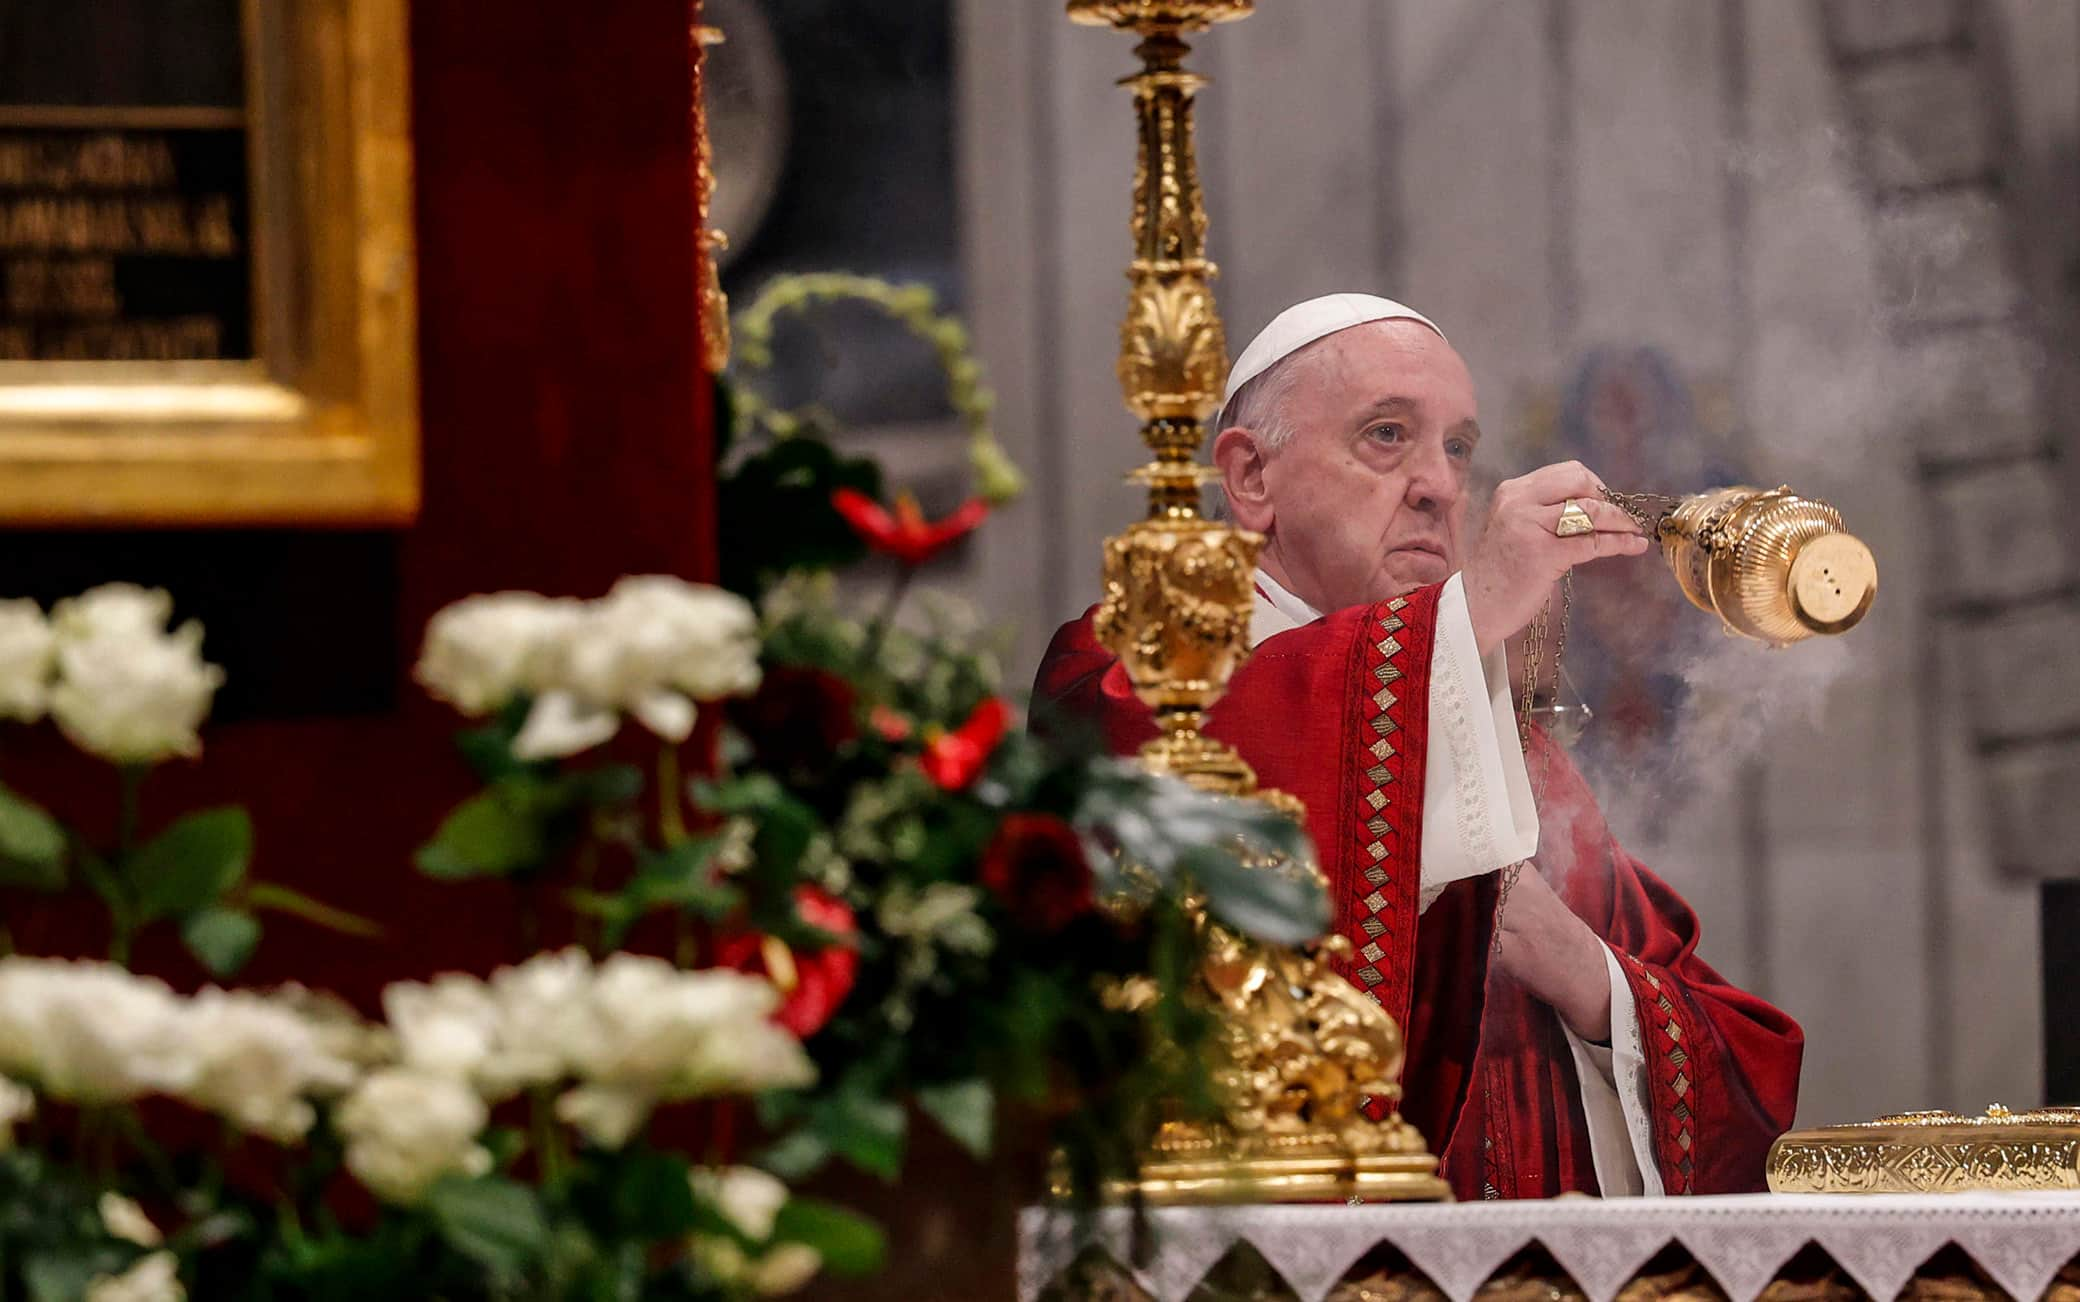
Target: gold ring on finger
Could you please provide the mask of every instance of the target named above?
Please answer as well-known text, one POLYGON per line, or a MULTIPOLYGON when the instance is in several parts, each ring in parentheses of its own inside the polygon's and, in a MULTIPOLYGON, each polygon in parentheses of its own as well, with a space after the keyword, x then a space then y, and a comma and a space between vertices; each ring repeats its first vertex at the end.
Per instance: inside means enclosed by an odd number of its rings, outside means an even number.
POLYGON ((1564 503, 1554 528, 1555 535, 1563 538, 1583 535, 1595 532, 1594 522, 1582 505, 1573 499, 1568 499, 1564 503))

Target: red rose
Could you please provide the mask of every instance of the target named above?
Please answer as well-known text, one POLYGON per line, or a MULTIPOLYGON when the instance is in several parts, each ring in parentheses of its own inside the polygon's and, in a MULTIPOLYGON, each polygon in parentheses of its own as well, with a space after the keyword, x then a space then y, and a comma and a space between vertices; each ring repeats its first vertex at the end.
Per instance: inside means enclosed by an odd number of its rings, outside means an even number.
POLYGON ((753 696, 730 703, 730 718, 750 743, 759 765, 783 775, 827 766, 838 748, 857 736, 856 697, 852 686, 844 679, 820 669, 779 665, 765 670, 759 687, 753 696))
POLYGON ((816 887, 803 885, 795 891, 797 913, 805 923, 840 939, 815 951, 795 951, 773 936, 742 932, 717 939, 714 949, 716 966, 767 976, 783 992, 783 1002, 773 1020, 799 1038, 807 1039, 828 1022, 854 986, 860 957, 848 941, 858 933, 853 912, 844 902, 816 887))
POLYGON ((982 857, 979 878, 981 884, 999 898, 1024 929, 1044 934, 1057 932, 1093 907, 1093 877, 1078 836, 1064 820, 1050 815, 1012 814, 1004 819, 982 857))
POLYGON ((1001 699, 992 697, 983 701, 959 727, 929 740, 919 760, 926 777, 943 790, 951 792, 964 790, 974 781, 1008 731, 1012 717, 1010 707, 1001 699))

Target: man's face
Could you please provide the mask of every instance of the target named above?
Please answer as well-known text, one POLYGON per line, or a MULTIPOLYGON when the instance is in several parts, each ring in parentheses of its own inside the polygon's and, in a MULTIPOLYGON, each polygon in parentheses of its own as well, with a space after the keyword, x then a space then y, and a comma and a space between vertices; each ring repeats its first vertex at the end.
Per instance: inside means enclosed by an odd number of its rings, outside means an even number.
POLYGON ((1438 334, 1417 322, 1385 320, 1331 334, 1292 360, 1303 368, 1284 406, 1293 438, 1263 462, 1264 511, 1237 507, 1237 521, 1269 535, 1263 561, 1300 599, 1325 612, 1392 598, 1448 577, 1460 568, 1469 468, 1479 434, 1472 377, 1460 357, 1438 334))

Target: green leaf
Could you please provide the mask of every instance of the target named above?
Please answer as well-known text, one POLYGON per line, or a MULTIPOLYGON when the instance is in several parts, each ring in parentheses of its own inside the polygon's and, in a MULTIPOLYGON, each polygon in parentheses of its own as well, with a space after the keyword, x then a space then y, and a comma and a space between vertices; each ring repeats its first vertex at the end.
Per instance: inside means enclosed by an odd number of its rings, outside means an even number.
POLYGON ((854 562, 867 554, 865 545, 830 503, 833 490, 848 486, 877 499, 884 495, 880 468, 870 459, 841 457, 828 442, 806 433, 777 442, 744 460, 724 480, 717 495, 723 551, 723 587, 753 597, 766 579, 795 569, 826 570, 854 562))
POLYGON ((145 1254, 132 1244, 108 1242, 85 1244, 75 1241, 60 1247, 52 1247, 27 1255, 20 1263, 21 1276, 31 1302, 75 1302, 86 1295, 88 1286, 96 1275, 117 1276, 145 1254))
POLYGON ((524 775, 542 767, 517 758, 512 752, 512 742, 521 730, 533 704, 527 697, 519 697, 507 703, 492 720, 483 726, 458 732, 454 741, 465 762, 480 781, 488 785, 516 775, 524 775))
POLYGON ((0 884, 52 892, 65 886, 67 845, 63 828, 46 811, 0 785, 0 884))
POLYGON ((541 1257, 549 1242, 549 1225, 534 1191, 516 1182, 501 1178, 466 1178, 450 1176, 435 1183, 429 1191, 426 1206, 434 1224, 447 1243, 457 1251, 497 1273, 516 1276, 541 1257))
POLYGON ((420 848, 415 860, 421 872, 433 878, 452 879, 508 875, 536 865, 547 855, 545 829, 530 800, 526 799, 527 788, 519 784, 503 783, 464 802, 444 820, 431 842, 420 848))
POLYGON ((822 824, 813 809, 792 795, 768 774, 756 774, 727 783, 694 785, 693 795, 698 807, 712 813, 751 818, 756 826, 753 863, 747 873, 752 879, 782 887, 792 886, 802 858, 822 824))
POLYGON ((185 947, 215 976, 228 977, 242 968, 251 956, 261 937, 261 924, 250 913, 233 908, 209 907, 189 915, 182 925, 181 934, 185 947))
POLYGON ((820 1169, 832 1156, 831 1146, 825 1138, 812 1129, 805 1128, 788 1135, 770 1146, 756 1158, 756 1163, 786 1181, 799 1181, 820 1169))
POLYGON ((993 1144, 994 1095, 987 1081, 978 1078, 920 1089, 916 1094, 922 1110, 972 1155, 978 1158, 988 1158, 993 1144))
POLYGON ((1276 945, 1302 944, 1320 937, 1330 927, 1331 915, 1327 895, 1316 880, 1291 871, 1244 864, 1232 854, 1216 848, 1200 847, 1182 853, 1179 864, 1204 891, 1209 913, 1246 934, 1276 945))
POLYGON ((289 914, 336 933, 367 939, 380 939, 384 933, 381 925, 369 919, 341 910, 300 892, 278 884, 261 882, 250 885, 244 893, 244 901, 249 907, 289 914))
POLYGON ((566 780, 573 794, 581 803, 601 807, 625 804, 635 800, 643 793, 646 784, 643 770, 631 764, 605 764, 572 774, 566 780))
POLYGON ((196 812, 178 819, 137 852, 126 867, 141 921, 194 912, 211 905, 243 879, 251 859, 253 832, 250 816, 241 808, 229 807, 196 812))
POLYGON ((812 1124, 832 1150, 866 1171, 891 1181, 898 1177, 902 1166, 907 1120, 902 1105, 863 1090, 838 1094, 816 1112, 812 1124))
POLYGON ((685 841, 658 854, 646 856, 633 886, 642 905, 672 904, 711 919, 721 918, 742 904, 742 893, 718 878, 713 870, 713 854, 720 837, 704 836, 685 841))
POLYGON ((792 1198, 777 1212, 772 1243, 802 1243, 817 1250, 826 1271, 840 1277, 859 1277, 879 1271, 886 1257, 885 1233, 874 1222, 844 1209, 816 1200, 792 1198))
POLYGON ((612 1173, 611 1198, 614 1225, 621 1237, 653 1241, 680 1238, 694 1229, 700 1218, 686 1159, 675 1154, 638 1150, 623 1154, 612 1173))

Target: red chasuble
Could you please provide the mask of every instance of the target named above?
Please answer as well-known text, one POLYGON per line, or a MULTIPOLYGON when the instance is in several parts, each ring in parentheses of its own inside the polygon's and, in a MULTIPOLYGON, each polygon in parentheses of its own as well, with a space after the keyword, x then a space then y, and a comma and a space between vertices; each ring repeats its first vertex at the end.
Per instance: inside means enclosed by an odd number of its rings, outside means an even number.
MULTIPOLYGON (((1375 997, 1406 1029, 1403 1114, 1429 1139, 1458 1198, 1535 1197, 1598 1189, 1570 1054, 1557 1015, 1489 964, 1497 874, 1451 884, 1418 916, 1420 857, 1431 660, 1439 586, 1391 601, 1341 611, 1260 643, 1208 717, 1207 732, 1236 746, 1265 784, 1303 799, 1333 899, 1334 925, 1358 950, 1343 974, 1375 997)), ((1617 846, 1583 781, 1556 745, 1537 735, 1529 759, 1534 777, 1550 763, 1541 805, 1541 865, 1566 903, 1617 953, 1635 999, 1648 1069, 1655 1165, 1667 1193, 1724 1193, 1761 1189, 1767 1146, 1792 1123, 1803 1037, 1790 1017, 1728 984, 1696 956, 1697 920, 1679 897, 1617 846)), ((1152 715, 1134 696, 1122 666, 1094 639, 1088 614, 1058 632, 1038 672, 1034 709, 1096 723, 1111 750, 1128 755, 1156 734, 1152 715)))

